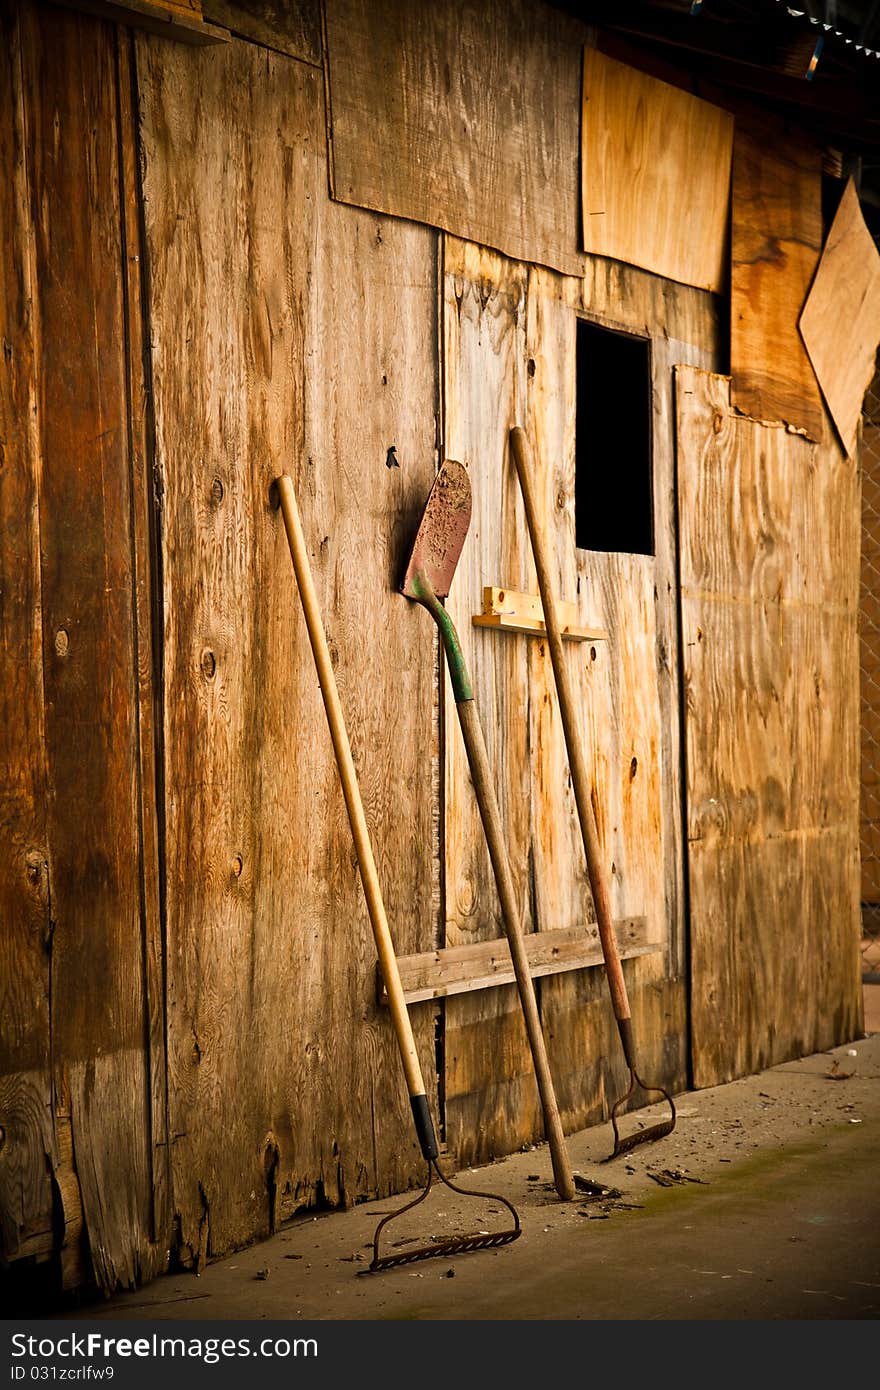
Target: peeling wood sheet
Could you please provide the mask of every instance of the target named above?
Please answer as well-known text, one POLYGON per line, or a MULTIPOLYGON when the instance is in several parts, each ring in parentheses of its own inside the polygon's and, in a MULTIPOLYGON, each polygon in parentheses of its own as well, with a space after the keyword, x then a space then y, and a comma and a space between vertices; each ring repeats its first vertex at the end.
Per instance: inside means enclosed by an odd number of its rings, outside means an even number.
POLYGON ((439 227, 517 258, 577 274, 583 263, 578 241, 580 71, 584 27, 547 5, 491 0, 477 6, 462 0, 443 0, 428 7, 422 0, 327 0, 327 16, 332 188, 338 200, 439 227))
POLYGON ((816 276, 800 320, 800 330, 828 406, 848 455, 855 452, 862 401, 874 374, 875 356, 880 338, 880 255, 864 221, 853 179, 849 179, 829 233, 816 276))
POLYGON ((825 431, 824 410, 816 378, 798 329, 798 320, 818 263, 822 235, 821 150, 806 138, 790 134, 771 120, 738 121, 734 145, 731 223, 731 402, 738 411, 757 420, 782 422, 820 441, 825 431))
POLYGON ((686 284, 721 293, 727 280, 725 263, 733 117, 720 108, 589 48, 585 50, 583 73, 582 162, 583 245, 586 251, 620 260, 686 284))

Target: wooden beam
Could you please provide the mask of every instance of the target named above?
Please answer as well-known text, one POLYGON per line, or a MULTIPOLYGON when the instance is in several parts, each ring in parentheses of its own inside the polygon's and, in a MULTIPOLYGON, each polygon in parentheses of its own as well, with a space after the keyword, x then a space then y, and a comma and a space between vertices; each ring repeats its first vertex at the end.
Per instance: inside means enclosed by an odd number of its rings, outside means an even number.
POLYGON ((226 29, 204 22, 199 11, 188 6, 179 6, 166 3, 162 0, 57 0, 61 5, 121 24, 148 31, 185 44, 200 46, 230 42, 230 34, 226 29))
MULTIPOLYGON (((508 941, 502 938, 408 956, 398 957, 398 966, 407 1004, 492 988, 515 982, 508 941)), ((535 978, 602 964, 603 958, 597 924, 525 934, 525 946, 531 972, 535 978)), ((647 917, 632 917, 614 922, 620 956, 626 959, 662 950, 660 943, 647 941, 647 917)), ((379 1003, 387 1006, 387 998, 381 980, 377 975, 379 1003)))

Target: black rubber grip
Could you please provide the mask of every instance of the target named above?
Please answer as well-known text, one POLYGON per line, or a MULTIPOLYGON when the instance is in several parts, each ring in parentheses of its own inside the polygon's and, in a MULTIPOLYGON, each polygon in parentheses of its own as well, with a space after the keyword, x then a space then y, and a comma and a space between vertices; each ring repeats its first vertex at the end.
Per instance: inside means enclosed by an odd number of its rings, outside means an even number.
POLYGON ((439 1154, 439 1149, 426 1095, 422 1094, 417 1096, 411 1096, 411 1105, 417 1133, 422 1153, 426 1160, 430 1161, 437 1158, 439 1154))

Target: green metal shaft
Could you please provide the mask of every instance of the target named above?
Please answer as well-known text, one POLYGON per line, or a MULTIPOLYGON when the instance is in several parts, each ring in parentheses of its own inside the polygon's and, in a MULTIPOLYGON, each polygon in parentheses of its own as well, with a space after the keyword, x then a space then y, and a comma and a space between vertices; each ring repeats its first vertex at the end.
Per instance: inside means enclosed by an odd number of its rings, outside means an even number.
POLYGON ((473 699, 474 693, 456 629, 443 604, 434 591, 429 581, 422 575, 416 575, 412 582, 413 595, 430 611, 438 626, 444 645, 455 701, 460 704, 473 699))

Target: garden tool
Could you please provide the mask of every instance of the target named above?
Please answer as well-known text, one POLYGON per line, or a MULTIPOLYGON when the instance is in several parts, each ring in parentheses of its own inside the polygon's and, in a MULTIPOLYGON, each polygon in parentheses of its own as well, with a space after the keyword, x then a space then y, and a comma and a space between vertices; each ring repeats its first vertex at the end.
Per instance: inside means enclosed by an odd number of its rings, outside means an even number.
POLYGON ((460 462, 445 460, 437 475, 428 496, 401 586, 401 593, 425 606, 438 626, 447 660, 457 712, 501 906, 504 929, 508 941, 542 1107, 545 1132, 550 1151, 556 1191, 562 1200, 573 1200, 575 1189, 543 1036, 534 987, 523 942, 515 889, 488 757, 470 679, 456 629, 441 599, 447 597, 468 529, 471 513, 471 488, 467 471, 460 462))
POLYGON ((576 716, 551 577, 548 553, 532 486, 532 462, 526 431, 517 426, 510 431, 511 450, 520 484, 534 558, 567 753, 610 994, 624 1055, 631 1076, 628 1090, 614 1103, 611 1113, 614 1141, 611 1159, 629 1151, 638 1145, 664 1137, 674 1130, 676 1115, 673 1099, 663 1087, 649 1086, 638 1076, 630 1006, 613 926, 609 888, 604 868, 584 756, 576 732, 576 716), (617 1118, 638 1087, 645 1095, 668 1101, 672 1117, 621 1138, 617 1118))
POLYGON ((439 1149, 391 937, 352 755, 312 576, 292 479, 286 474, 276 479, 280 504, 353 837, 363 887, 395 1034, 403 1065, 418 1142, 428 1166, 427 1184, 419 1197, 379 1223, 374 1236, 372 1260, 366 1274, 417 1260, 506 1245, 520 1236, 520 1218, 511 1203, 501 1196, 468 1191, 449 1182, 438 1166, 439 1149), (399 1254, 379 1256, 379 1236, 387 1222, 425 1200, 431 1187, 433 1171, 451 1190, 501 1204, 514 1216, 512 1229, 442 1240, 399 1254))

